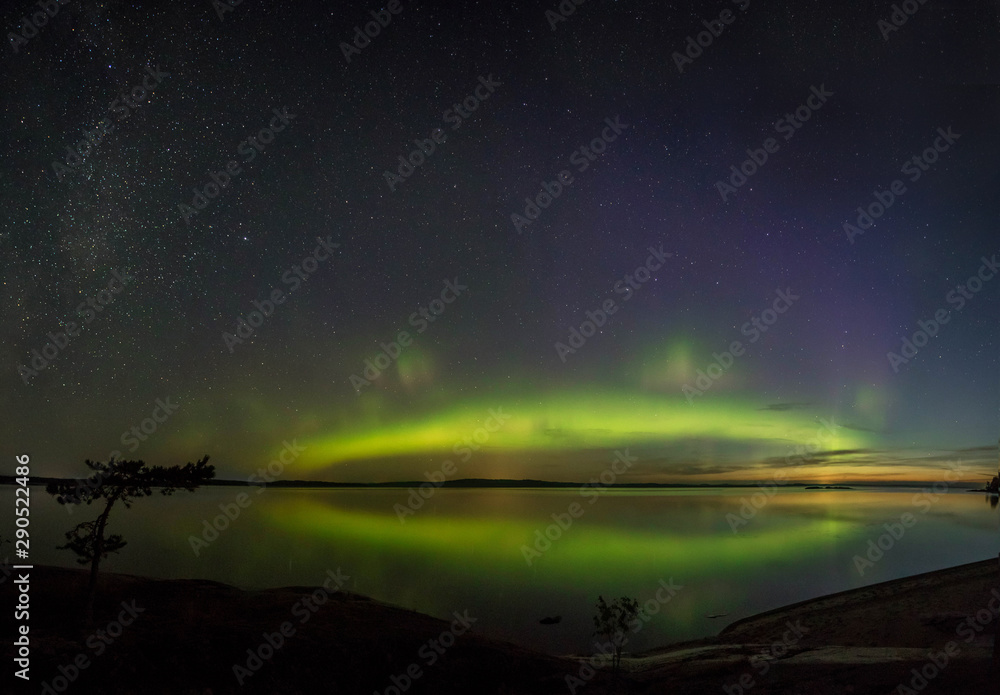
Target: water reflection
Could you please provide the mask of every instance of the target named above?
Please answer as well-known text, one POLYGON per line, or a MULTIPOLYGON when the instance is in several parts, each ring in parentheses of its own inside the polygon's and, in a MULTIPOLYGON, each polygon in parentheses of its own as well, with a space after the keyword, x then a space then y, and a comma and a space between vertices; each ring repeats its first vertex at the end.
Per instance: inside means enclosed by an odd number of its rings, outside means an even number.
MULTIPOLYGON (((996 556, 996 496, 985 509, 969 492, 948 492, 929 505, 916 505, 915 490, 781 490, 734 532, 727 515, 740 514, 741 501, 756 490, 610 491, 590 504, 574 490, 440 490, 403 524, 392 507, 407 500, 406 490, 250 490, 251 503, 195 556, 189 538, 205 534, 206 524, 246 489, 204 488, 192 496, 149 499, 113 516, 111 531, 123 533, 130 545, 106 563, 108 570, 166 577, 202 577, 249 587, 320 583, 327 569, 341 568, 352 577, 348 589, 440 617, 465 608, 478 617, 477 630, 555 652, 588 650, 595 597, 628 595, 654 607, 656 592, 669 580, 684 588, 645 623, 630 645, 634 650, 715 633, 730 621, 781 605, 863 585, 996 556), (860 575, 852 559, 907 511, 918 520, 884 557, 860 575), (540 618, 561 614, 560 622, 542 626, 540 618), (570 510, 575 503, 584 511, 575 519, 570 510)), ((33 498, 33 561, 71 566, 73 557, 53 547, 62 542, 62 533, 93 510, 80 509, 71 517, 43 494, 33 498)))

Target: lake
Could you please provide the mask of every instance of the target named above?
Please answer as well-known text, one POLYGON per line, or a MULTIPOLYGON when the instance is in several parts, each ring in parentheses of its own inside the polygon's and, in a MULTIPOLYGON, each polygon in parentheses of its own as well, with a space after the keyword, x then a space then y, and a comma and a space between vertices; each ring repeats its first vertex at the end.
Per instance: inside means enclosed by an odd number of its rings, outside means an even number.
MULTIPOLYGON (((349 590, 443 618, 465 610, 477 620, 474 630, 554 653, 593 652, 591 615, 598 595, 635 597, 648 609, 630 638, 628 651, 641 651, 670 642, 714 634, 734 620, 804 599, 997 556, 999 512, 984 494, 958 491, 926 495, 918 489, 780 490, 772 497, 757 496, 761 508, 740 505, 760 488, 669 490, 609 490, 584 497, 579 490, 440 489, 402 523, 393 505, 408 505, 406 489, 281 489, 213 487, 167 497, 159 495, 113 511, 109 531, 124 534, 129 546, 101 566, 110 571, 169 578, 207 578, 246 588, 322 584, 327 571, 339 568, 350 577, 349 590), (203 539, 204 521, 220 516, 220 505, 238 513, 209 543, 203 539), (546 616, 562 616, 557 625, 538 624, 546 616), (190 537, 201 540, 196 556, 190 537), (888 549, 872 551, 869 540, 888 549)), ((77 507, 71 515, 39 487, 32 487, 32 562, 75 567, 71 553, 54 549, 74 524, 97 517, 98 506, 77 507)), ((12 508, 12 488, 1 492, 12 508)))

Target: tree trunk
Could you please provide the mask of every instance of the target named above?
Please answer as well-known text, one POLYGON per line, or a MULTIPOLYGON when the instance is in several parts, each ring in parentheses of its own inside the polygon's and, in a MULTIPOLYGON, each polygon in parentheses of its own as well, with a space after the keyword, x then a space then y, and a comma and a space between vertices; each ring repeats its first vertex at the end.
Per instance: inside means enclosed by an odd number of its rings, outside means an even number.
POLYGON ((111 509, 118 496, 114 494, 108 501, 105 509, 99 517, 94 532, 93 555, 91 561, 91 565, 84 610, 85 619, 89 625, 93 622, 93 610, 96 593, 97 580, 100 561, 104 551, 104 532, 111 509))

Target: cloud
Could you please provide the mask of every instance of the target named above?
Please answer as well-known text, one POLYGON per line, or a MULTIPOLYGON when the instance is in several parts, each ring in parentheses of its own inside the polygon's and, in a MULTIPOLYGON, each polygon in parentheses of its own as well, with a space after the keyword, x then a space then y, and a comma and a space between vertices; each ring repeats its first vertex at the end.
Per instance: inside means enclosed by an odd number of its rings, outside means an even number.
POLYGON ((865 454, 871 454, 880 453, 880 450, 867 448, 859 448, 857 449, 849 449, 831 450, 823 452, 817 452, 817 455, 821 455, 829 457, 865 454))
POLYGON ((681 460, 662 457, 654 459, 641 460, 632 466, 629 471, 630 476, 640 477, 653 475, 658 476, 665 474, 681 476, 699 476, 732 473, 744 473, 748 471, 748 467, 743 464, 730 464, 715 462, 692 460, 681 460))
POLYGON ((756 410, 760 411, 773 411, 782 412, 794 409, 799 409, 814 405, 810 402, 790 402, 786 403, 779 403, 769 404, 756 410))
POLYGON ((879 434, 885 434, 889 432, 888 430, 880 429, 876 429, 864 427, 853 423, 844 423, 841 427, 857 431, 869 432, 879 434))
MULTIPOLYGON (((987 446, 937 452, 924 452, 908 450, 890 450, 869 448, 847 449, 820 451, 810 454, 804 454, 802 459, 790 458, 797 467, 815 467, 835 464, 839 466, 858 467, 873 465, 881 467, 921 467, 930 469, 945 468, 947 463, 961 461, 966 464, 992 463, 997 450, 995 446, 987 446), (989 452, 990 456, 974 455, 989 452)), ((785 457, 770 457, 764 462, 773 465, 786 465, 789 460, 785 457)))
MULTIPOLYGON (((818 451, 799 455, 793 454, 786 456, 776 456, 765 459, 764 463, 772 465, 787 465, 791 462, 798 467, 827 465, 833 463, 840 465, 868 465, 874 463, 881 463, 885 453, 883 450, 866 448, 818 451)), ((886 465, 893 465, 890 461, 886 465)))

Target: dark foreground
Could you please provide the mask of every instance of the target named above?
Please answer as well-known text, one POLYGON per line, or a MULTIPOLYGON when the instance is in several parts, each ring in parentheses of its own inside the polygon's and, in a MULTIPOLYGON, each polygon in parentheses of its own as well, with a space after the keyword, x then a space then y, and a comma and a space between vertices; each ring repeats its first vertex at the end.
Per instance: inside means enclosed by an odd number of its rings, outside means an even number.
MULTIPOLYGON (((911 694, 983 695, 1000 692, 991 656, 1000 597, 996 559, 804 602, 734 623, 715 638, 677 645, 623 660, 624 676, 615 685, 604 668, 592 672, 580 658, 548 656, 466 631, 460 616, 441 620, 351 594, 305 586, 246 592, 220 583, 194 580, 159 580, 123 575, 104 576, 92 626, 77 619, 83 571, 36 566, 31 583, 31 684, 12 679, 13 636, 4 638, 4 692, 113 693, 220 695, 224 693, 397 695, 405 693, 500 695, 572 692, 566 676, 573 676, 576 693, 685 694, 911 694)), ((0 588, 5 606, 14 605, 13 576, 0 588)))

